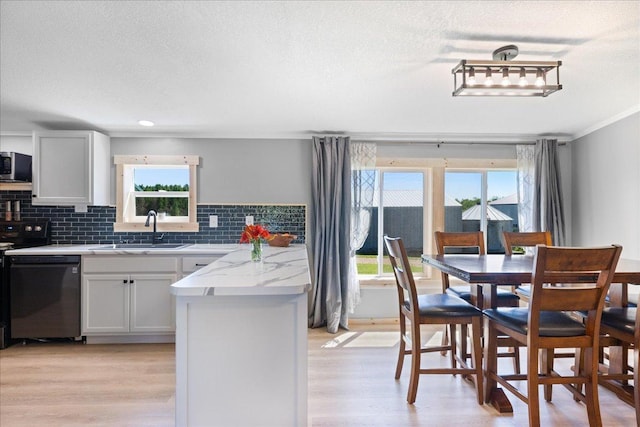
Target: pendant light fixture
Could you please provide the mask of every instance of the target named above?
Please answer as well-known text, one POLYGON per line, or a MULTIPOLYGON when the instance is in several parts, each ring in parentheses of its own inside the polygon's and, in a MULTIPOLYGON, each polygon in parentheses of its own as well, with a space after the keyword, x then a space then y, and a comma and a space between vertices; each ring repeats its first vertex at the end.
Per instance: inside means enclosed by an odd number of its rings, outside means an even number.
POLYGON ((519 53, 517 46, 513 45, 508 45, 493 51, 493 60, 461 60, 459 64, 452 69, 454 80, 454 87, 453 96, 546 96, 562 89, 560 82, 559 67, 563 65, 561 61, 512 61, 519 53), (479 85, 476 79, 476 72, 485 73, 484 83, 479 85), (493 72, 501 73, 502 79, 497 82, 492 78, 493 72), (515 76, 519 76, 516 83, 515 76), (513 74, 514 80, 510 80, 513 74))

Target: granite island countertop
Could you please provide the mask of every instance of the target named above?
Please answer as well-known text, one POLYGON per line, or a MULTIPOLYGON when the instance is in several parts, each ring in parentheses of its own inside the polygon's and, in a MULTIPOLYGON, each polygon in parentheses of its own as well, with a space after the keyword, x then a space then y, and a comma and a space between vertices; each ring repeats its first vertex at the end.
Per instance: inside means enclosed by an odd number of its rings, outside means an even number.
POLYGON ((171 293, 179 297, 184 296, 197 296, 201 297, 223 295, 274 295, 299 294, 307 292, 311 286, 307 249, 304 244, 298 244, 287 247, 263 246, 263 260, 259 262, 250 261, 250 245, 239 245, 237 250, 231 252, 203 268, 175 283, 171 287, 171 293))

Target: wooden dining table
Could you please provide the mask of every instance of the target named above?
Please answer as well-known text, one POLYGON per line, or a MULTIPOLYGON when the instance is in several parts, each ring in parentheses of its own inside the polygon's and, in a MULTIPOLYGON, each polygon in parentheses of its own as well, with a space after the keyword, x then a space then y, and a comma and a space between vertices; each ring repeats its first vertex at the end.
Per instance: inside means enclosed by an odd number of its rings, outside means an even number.
MULTIPOLYGON (((475 301, 482 301, 481 309, 497 307, 497 285, 503 285, 530 284, 532 275, 534 259, 534 255, 514 255, 492 254, 483 255, 467 254, 450 254, 440 255, 422 254, 422 262, 439 270, 472 285, 471 290, 475 301)), ((611 305, 622 306, 627 305, 628 293, 628 284, 640 285, 640 260, 626 259, 620 259, 617 265, 609 295, 611 305)), ((502 389, 497 387, 497 383, 489 384, 490 390, 490 402, 500 413, 513 412, 512 405, 502 389)), ((616 366, 616 357, 611 360, 613 370, 621 370, 622 366, 616 366)), ((595 274, 591 275, 585 274, 585 281, 595 279, 595 274)), ((561 283, 561 275, 556 282, 561 283)))

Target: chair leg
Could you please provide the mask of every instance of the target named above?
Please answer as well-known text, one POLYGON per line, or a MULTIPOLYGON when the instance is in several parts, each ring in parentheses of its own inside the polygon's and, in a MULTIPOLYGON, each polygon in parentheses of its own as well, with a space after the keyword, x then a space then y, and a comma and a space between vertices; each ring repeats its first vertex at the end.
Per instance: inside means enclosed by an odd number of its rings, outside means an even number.
POLYGON ((598 361, 596 357, 597 349, 590 347, 584 349, 584 367, 585 371, 581 373, 583 374, 591 380, 585 384, 585 394, 588 418, 590 426, 602 427, 602 424, 599 403, 598 388, 598 361))
POLYGON ((451 367, 456 369, 457 365, 456 355, 457 347, 457 335, 456 326, 455 324, 451 324, 449 325, 450 331, 450 355, 451 367))
POLYGON ((539 348, 531 346, 528 352, 527 361, 527 392, 529 424, 530 427, 540 427, 539 400, 538 359, 539 348))
POLYGON ((468 332, 469 334, 468 328, 466 324, 460 324, 460 342, 459 355, 461 360, 466 362, 469 355, 469 352, 467 342, 468 332))
MULTIPOLYGON (((575 376, 580 376, 584 370, 584 353, 582 348, 576 348, 574 358, 574 370, 575 376)), ((581 393, 583 392, 583 387, 581 383, 577 383, 573 385, 575 389, 581 393)), ((578 402, 580 401, 574 394, 574 401, 578 402)), ((602 349, 600 349, 599 354, 602 354, 602 349)))
MULTIPOLYGON (((494 329, 491 321, 486 317, 483 330, 485 338, 484 346, 484 350, 485 372, 497 374, 497 338, 498 332, 494 329)), ((495 380, 486 375, 485 380, 485 391, 484 393, 485 403, 490 403, 492 391, 498 386, 495 380)))
POLYGON ((484 389, 483 369, 482 362, 482 348, 481 344, 482 324, 482 317, 478 316, 472 320, 472 327, 471 334, 472 332, 471 347, 472 352, 471 354, 473 366, 475 369, 475 381, 477 392, 477 398, 478 404, 482 405, 484 402, 483 387, 484 389))
MULTIPOLYGON (((542 349, 540 353, 540 361, 541 371, 544 375, 548 377, 551 373, 553 369, 554 365, 554 349, 552 348, 550 349, 542 349)), ((547 383, 544 387, 544 397, 546 401, 550 402, 552 399, 552 385, 547 383)))
MULTIPOLYGON (((449 346, 448 325, 445 325, 444 331, 441 342, 441 346, 444 347, 449 346)), ((442 356, 445 356, 447 354, 447 350, 443 350, 440 352, 442 356)))
POLYGON ((640 371, 639 373, 640 365, 640 351, 638 343, 636 338, 636 343, 634 346, 633 356, 634 360, 634 403, 636 415, 636 422, 639 427, 640 425, 640 371))
POLYGON ((400 317, 400 335, 399 352, 398 357, 395 374, 395 379, 397 380, 400 378, 403 366, 405 355, 406 344, 405 340, 406 334, 406 318, 401 312, 400 317))
POLYGON ((515 374, 519 374, 521 373, 520 354, 520 347, 516 345, 513 349, 514 358, 513 362, 514 366, 514 370, 515 374))
POLYGON ((410 379, 407 400, 408 404, 413 404, 416 399, 419 377, 421 354, 421 343, 420 326, 417 321, 411 321, 412 333, 411 339, 412 347, 412 358, 410 379))

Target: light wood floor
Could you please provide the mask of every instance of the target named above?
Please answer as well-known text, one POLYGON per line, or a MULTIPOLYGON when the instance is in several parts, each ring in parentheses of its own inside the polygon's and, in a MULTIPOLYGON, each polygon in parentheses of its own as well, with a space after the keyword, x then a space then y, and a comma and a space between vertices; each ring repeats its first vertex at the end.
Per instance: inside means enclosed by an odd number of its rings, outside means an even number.
MULTIPOLYGON (((175 382, 174 347, 168 344, 112 345, 50 344, 15 345, 0 352, 0 427, 30 426, 170 426, 174 424, 175 382)), ((398 343, 397 326, 391 323, 372 325, 352 322, 351 330, 332 335, 321 329, 309 330, 309 391, 308 410, 310 427, 360 426, 364 427, 425 426, 527 426, 526 406, 508 394, 514 406, 514 414, 500 415, 488 405, 477 405, 473 387, 457 375, 421 376, 417 401, 413 406, 406 403, 408 364, 399 382, 393 379, 398 343)), ((541 402, 542 426, 587 426, 586 412, 582 404, 574 402, 568 392, 558 386, 552 403, 541 402)), ((602 388, 600 396, 604 426, 632 426, 636 423, 633 409, 602 388)), ((424 364, 446 364, 447 358, 434 354, 423 359, 424 364)), ((439 328, 426 333, 425 340, 431 337, 439 328)))

